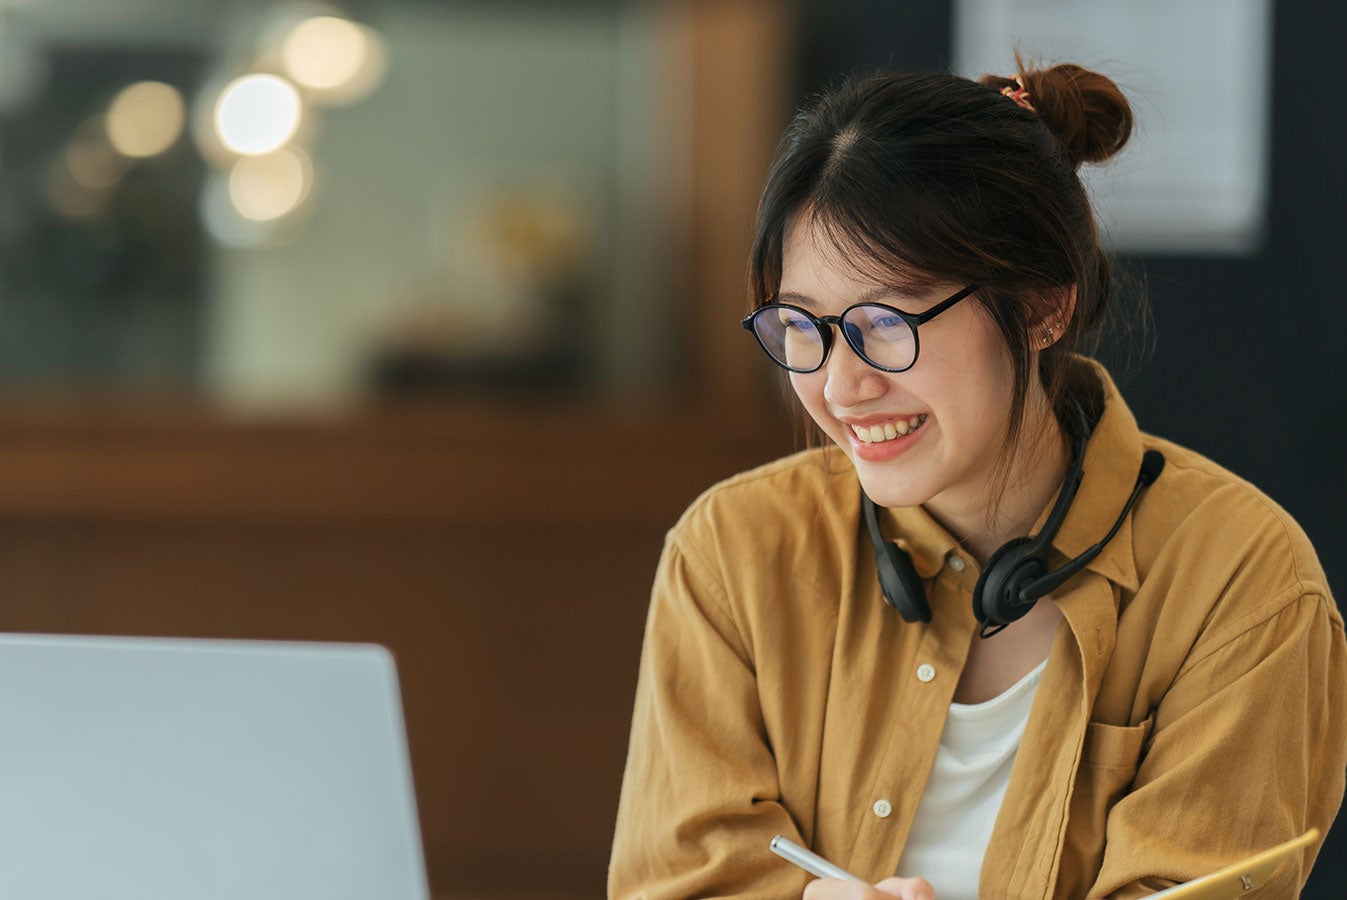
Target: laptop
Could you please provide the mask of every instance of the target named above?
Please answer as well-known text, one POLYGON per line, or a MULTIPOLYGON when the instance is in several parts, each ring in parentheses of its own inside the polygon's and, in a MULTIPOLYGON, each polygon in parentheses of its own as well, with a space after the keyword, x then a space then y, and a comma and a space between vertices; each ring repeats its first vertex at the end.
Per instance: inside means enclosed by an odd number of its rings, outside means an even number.
POLYGON ((389 652, 373 645, 22 635, 0 635, 0 897, 34 900, 182 900, 370 900, 429 900, 395 667, 389 652))

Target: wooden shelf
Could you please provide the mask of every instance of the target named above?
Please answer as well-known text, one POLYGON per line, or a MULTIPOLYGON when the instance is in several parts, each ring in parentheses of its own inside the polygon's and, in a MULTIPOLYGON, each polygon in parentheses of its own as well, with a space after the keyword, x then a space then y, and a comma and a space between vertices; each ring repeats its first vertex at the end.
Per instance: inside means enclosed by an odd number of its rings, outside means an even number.
POLYGON ((660 521, 716 480, 789 449, 788 426, 780 420, 718 421, 685 412, 641 416, 600 410, 538 411, 369 411, 329 421, 246 423, 200 413, 140 411, 87 417, 77 410, 12 411, 0 406, 0 518, 154 520, 183 518, 246 521, 347 520, 423 520, 482 524, 511 522, 560 523, 660 521))

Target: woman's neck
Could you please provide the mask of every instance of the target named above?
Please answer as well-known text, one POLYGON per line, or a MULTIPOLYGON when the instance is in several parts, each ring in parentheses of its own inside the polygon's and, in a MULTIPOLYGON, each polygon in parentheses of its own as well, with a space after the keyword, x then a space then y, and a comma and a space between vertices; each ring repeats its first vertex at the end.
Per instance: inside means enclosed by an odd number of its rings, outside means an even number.
POLYGON ((1071 454, 1066 435, 1044 399, 1025 420, 1023 433, 1027 436, 1016 449, 999 503, 992 495, 993 486, 989 484, 979 496, 966 504, 929 502, 925 508, 983 565, 994 551, 1008 541, 1029 534, 1043 512, 1053 500, 1061 486, 1070 462, 1071 454), (988 505, 996 506, 995 518, 988 519, 988 505))

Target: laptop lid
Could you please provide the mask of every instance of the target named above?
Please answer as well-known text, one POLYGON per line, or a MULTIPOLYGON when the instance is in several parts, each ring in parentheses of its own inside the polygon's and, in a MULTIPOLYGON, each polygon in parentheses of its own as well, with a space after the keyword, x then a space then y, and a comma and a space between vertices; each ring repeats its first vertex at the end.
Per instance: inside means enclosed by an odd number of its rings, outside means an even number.
POLYGON ((51 900, 87 897, 103 900, 238 900, 368 900, 426 900, 428 895, 395 667, 386 649, 369 645, 16 635, 0 635, 0 897, 51 900))

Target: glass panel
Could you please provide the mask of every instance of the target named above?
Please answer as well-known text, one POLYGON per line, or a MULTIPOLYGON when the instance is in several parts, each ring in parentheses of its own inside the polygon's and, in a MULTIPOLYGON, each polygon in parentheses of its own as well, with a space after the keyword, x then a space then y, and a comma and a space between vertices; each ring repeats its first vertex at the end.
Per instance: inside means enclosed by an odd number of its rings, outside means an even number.
POLYGON ((0 106, 0 390, 31 387, 201 394, 229 402, 270 405, 332 404, 371 394, 482 390, 637 395, 664 387, 679 357, 670 288, 683 263, 674 201, 685 190, 686 133, 673 41, 654 3, 497 4, 365 3, 360 21, 317 17, 310 7, 148 0, 111 4, 85 0, 47 0, 6 12, 0 36, 0 106))

